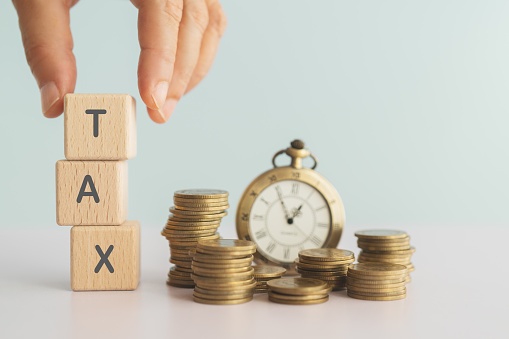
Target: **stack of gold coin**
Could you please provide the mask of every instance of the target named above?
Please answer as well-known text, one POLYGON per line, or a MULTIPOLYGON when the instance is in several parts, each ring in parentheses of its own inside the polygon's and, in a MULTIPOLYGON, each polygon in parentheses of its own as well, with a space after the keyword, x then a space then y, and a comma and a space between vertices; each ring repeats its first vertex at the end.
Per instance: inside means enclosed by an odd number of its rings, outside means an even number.
POLYGON ((332 289, 327 283, 321 280, 306 278, 282 278, 280 279, 275 279, 267 282, 269 300, 277 303, 298 305, 313 304, 317 304, 325 302, 329 299, 329 294, 332 289))
POLYGON ((310 249, 299 251, 299 258, 295 260, 297 272, 300 273, 303 278, 309 278, 318 279, 328 283, 333 290, 342 290, 346 289, 346 283, 347 267, 355 261, 354 254, 353 252, 346 250, 330 248, 320 248, 316 249, 310 249))
POLYGON ((277 266, 263 265, 254 265, 254 277, 256 281, 256 287, 254 291, 256 293, 265 293, 268 291, 267 282, 274 279, 278 279, 282 277, 286 273, 286 269, 282 267, 277 266))
POLYGON ((197 250, 189 252, 193 255, 192 268, 193 273, 192 277, 196 285, 193 296, 196 302, 208 304, 239 304, 252 300, 256 282, 253 276, 254 270, 251 266, 253 258, 253 255, 256 251, 256 244, 252 241, 228 239, 218 239, 216 240, 199 240, 196 249, 197 250))
POLYGON ((409 273, 415 270, 415 269, 411 261, 412 254, 415 252, 415 248, 410 245, 410 238, 406 232, 395 230, 367 230, 354 233, 358 238, 358 245, 362 250, 359 255, 358 262, 367 263, 377 263, 384 262, 404 265, 408 268, 407 282, 411 281, 410 275, 409 273))
POLYGON ((220 224, 222 218, 227 215, 226 209, 229 207, 228 202, 228 192, 223 190, 203 189, 189 189, 174 192, 174 202, 175 206, 170 208, 170 213, 166 226, 161 233, 169 240, 171 257, 170 262, 176 265, 169 270, 167 283, 172 286, 190 288, 195 286, 194 282, 191 277, 192 270, 191 269, 192 258, 188 252, 196 247, 198 240, 210 240, 219 239, 220 235, 216 232, 220 224))
POLYGON ((402 299, 406 297, 406 291, 405 282, 407 274, 407 269, 404 265, 385 263, 359 263, 348 266, 347 285, 347 295, 355 299, 386 301, 402 299))

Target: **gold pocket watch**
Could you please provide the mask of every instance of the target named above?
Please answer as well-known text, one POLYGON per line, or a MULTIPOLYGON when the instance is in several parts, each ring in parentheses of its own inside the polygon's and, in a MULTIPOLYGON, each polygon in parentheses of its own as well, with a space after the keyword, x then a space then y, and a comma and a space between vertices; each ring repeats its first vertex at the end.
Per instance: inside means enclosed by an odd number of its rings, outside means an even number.
POLYGON ((289 273, 294 273, 294 261, 298 256, 299 251, 312 248, 334 248, 338 245, 342 232, 345 220, 344 207, 341 198, 332 184, 314 170, 317 165, 317 158, 304 147, 304 143, 299 140, 294 140, 289 148, 280 151, 275 154, 272 160, 274 168, 258 176, 245 190, 240 200, 236 214, 236 228, 239 239, 254 241, 258 247, 255 256, 255 263, 275 264, 285 267, 289 273), (291 157, 291 165, 283 167, 277 167, 276 158, 283 153, 291 157), (313 168, 303 168, 302 160, 307 157, 311 157, 314 162, 313 168))

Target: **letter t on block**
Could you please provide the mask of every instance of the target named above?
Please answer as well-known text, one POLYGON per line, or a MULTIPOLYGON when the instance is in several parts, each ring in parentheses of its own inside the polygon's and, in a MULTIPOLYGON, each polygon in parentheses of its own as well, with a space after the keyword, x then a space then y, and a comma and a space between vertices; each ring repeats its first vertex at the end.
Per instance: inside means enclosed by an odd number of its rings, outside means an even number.
POLYGON ((64 101, 64 133, 65 157, 69 160, 124 160, 132 158, 136 155, 136 107, 134 98, 126 94, 66 94, 64 101))

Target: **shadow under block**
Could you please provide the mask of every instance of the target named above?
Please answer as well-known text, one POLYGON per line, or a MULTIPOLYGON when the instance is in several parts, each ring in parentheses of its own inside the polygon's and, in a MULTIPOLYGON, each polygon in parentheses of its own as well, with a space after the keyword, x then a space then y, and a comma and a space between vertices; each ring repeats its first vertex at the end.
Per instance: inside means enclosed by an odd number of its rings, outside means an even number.
POLYGON ((57 224, 63 226, 90 225, 120 225, 126 220, 128 209, 128 170, 126 161, 71 161, 61 160, 56 163, 56 200, 57 224))
POLYGON ((66 94, 64 100, 64 140, 65 156, 67 160, 125 160, 136 156, 136 106, 134 98, 126 94, 66 94))
POLYGON ((133 290, 137 287, 140 276, 140 223, 136 221, 126 221, 120 226, 74 226, 71 230, 71 288, 75 291, 108 290, 133 290))

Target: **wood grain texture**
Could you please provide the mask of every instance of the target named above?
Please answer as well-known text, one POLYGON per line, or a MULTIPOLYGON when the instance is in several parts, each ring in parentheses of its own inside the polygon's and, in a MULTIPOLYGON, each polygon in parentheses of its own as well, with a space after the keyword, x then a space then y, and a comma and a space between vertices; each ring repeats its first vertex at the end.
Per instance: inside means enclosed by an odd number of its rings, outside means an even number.
MULTIPOLYGON (((62 226, 85 225, 120 225, 126 220, 128 208, 128 170, 126 161, 71 161, 61 160, 56 163, 56 198, 57 224, 62 226), (84 180, 88 174, 92 179, 100 201, 96 203, 93 196, 83 196, 81 202, 76 202, 84 180)), ((92 191, 88 184, 85 191, 92 191)))
POLYGON ((136 120, 136 106, 134 98, 126 94, 67 94, 64 98, 64 139, 65 157, 69 160, 125 160, 136 156, 137 147, 136 120), (85 112, 92 109, 104 109, 107 113, 98 115, 98 136, 94 137, 94 115, 85 112))
POLYGON ((74 226, 71 230, 71 288, 75 291, 110 290, 133 290, 137 288, 140 276, 140 223, 136 221, 126 221, 120 226, 74 226), (107 259, 114 270, 112 274, 106 264, 102 265, 96 274, 95 270, 102 258, 96 248, 97 244, 104 255, 112 244, 113 248, 107 259))

